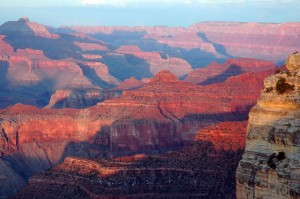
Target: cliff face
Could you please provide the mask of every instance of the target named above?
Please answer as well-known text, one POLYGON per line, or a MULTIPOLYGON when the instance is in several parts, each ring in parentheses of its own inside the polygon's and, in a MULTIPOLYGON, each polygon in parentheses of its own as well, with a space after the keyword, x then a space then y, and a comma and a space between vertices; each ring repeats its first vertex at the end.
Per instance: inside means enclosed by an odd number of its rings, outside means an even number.
POLYGON ((289 54, 298 50, 300 45, 299 38, 300 24, 296 23, 269 24, 261 23, 247 23, 225 22, 205 22, 192 25, 189 29, 199 33, 209 41, 219 44, 225 48, 227 53, 235 57, 245 57, 263 59, 275 61, 283 61, 289 54))
POLYGON ((145 51, 153 51, 154 48, 157 51, 169 51, 169 53, 178 55, 185 51, 190 51, 191 55, 189 57, 192 62, 198 62, 192 68, 199 68, 202 63, 194 60, 200 58, 211 60, 205 64, 212 62, 211 55, 216 58, 233 57, 246 57, 260 59, 271 60, 277 62, 281 62, 291 53, 299 49, 299 39, 300 23, 294 23, 271 24, 263 23, 249 23, 227 22, 203 22, 195 24, 188 28, 156 27, 107 27, 103 26, 87 27, 62 27, 59 31, 71 30, 76 32, 88 34, 99 39, 109 39, 115 46, 129 45, 127 44, 140 46, 145 51), (195 57, 191 50, 196 50, 200 50, 195 57), (172 53, 172 49, 179 50, 181 53, 172 53))
MULTIPOLYGON (((275 69, 275 66, 273 62, 263 60, 244 58, 230 58, 232 59, 228 59, 225 63, 221 64, 219 64, 215 62, 211 64, 204 68, 202 68, 196 69, 189 73, 187 77, 184 80, 188 82, 192 82, 196 84, 205 85, 206 85, 214 83, 222 82, 231 77, 239 75, 243 73, 250 72, 257 72, 270 70, 275 69)), ((255 73, 255 76, 257 76, 257 73, 255 73)))
MULTIPOLYGON (((237 90, 235 79, 228 80, 218 85, 204 87, 181 81, 174 75, 167 71, 161 71, 150 82, 137 90, 124 92, 121 97, 100 103, 96 106, 81 110, 75 109, 63 109, 59 110, 47 109, 41 109, 30 106, 16 105, 0 111, 0 128, 2 132, 0 139, 1 155, 3 160, 16 175, 25 179, 39 172, 50 168, 59 163, 67 156, 73 156, 91 158, 101 158, 117 154, 122 155, 134 152, 151 152, 178 148, 190 143, 193 139, 198 129, 222 121, 237 121, 244 120, 249 108, 257 99, 257 87, 250 87, 246 84, 237 90), (241 95, 247 87, 250 95, 246 96, 241 95), (220 99, 219 95, 226 96, 220 99), (229 85, 221 87, 225 83, 229 85)), ((9 191, 2 191, 9 194, 15 190, 12 186, 9 191)))
POLYGON ((247 132, 246 150, 240 163, 236 174, 237 186, 237 198, 300 198, 300 178, 299 174, 300 170, 300 97, 299 93, 300 89, 300 75, 299 58, 300 54, 296 53, 288 57, 286 65, 290 71, 286 72, 280 72, 267 78, 264 83, 265 87, 261 94, 259 101, 251 110, 249 117, 249 122, 247 132))
POLYGON ((16 194, 15 198, 42 198, 47 197, 90 198, 156 198, 158 194, 160 198, 235 198, 235 178, 234 174, 239 160, 240 160, 245 143, 246 121, 241 122, 222 122, 199 131, 195 139, 192 144, 178 151, 174 151, 156 155, 150 155, 140 154, 133 156, 120 157, 108 160, 102 159, 85 159, 73 157, 68 157, 59 165, 49 170, 30 178, 29 182, 20 192, 16 194))

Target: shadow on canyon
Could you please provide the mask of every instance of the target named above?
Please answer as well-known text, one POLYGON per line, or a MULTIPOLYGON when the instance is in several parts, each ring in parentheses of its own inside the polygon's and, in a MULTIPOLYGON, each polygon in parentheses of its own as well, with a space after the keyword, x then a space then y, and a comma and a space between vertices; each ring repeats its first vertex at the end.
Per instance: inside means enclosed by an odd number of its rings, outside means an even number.
POLYGON ((243 73, 243 71, 241 67, 236 65, 231 65, 230 67, 221 74, 209 78, 204 81, 199 83, 199 85, 207 85, 215 83, 220 83, 225 81, 229 78, 233 76, 237 76, 243 73))
POLYGON ((26 35, 22 32, 0 32, 1 34, 5 35, 4 41, 9 44, 13 47, 15 52, 18 49, 24 49, 28 48, 37 50, 41 50, 44 52, 45 56, 51 59, 57 60, 69 58, 71 57, 77 59, 81 60, 85 60, 81 55, 82 51, 80 47, 75 44, 75 42, 81 42, 94 44, 98 44, 105 45, 99 41, 86 38, 82 38, 67 34, 59 34, 59 38, 48 38, 35 36, 32 30, 26 26, 26 35))
MULTIPOLYGON (((72 156, 93 159, 111 158, 121 156, 133 155, 138 153, 153 154, 161 154, 168 151, 175 151, 179 150, 183 147, 190 145, 194 136, 185 141, 182 136, 184 127, 190 126, 186 131, 195 127, 197 130, 216 123, 224 121, 242 121, 246 119, 246 114, 235 112, 231 113, 217 114, 201 114, 189 115, 181 119, 177 122, 168 121, 162 123, 158 121, 140 120, 135 120, 130 122, 138 136, 126 133, 128 122, 117 121, 109 126, 104 126, 97 131, 95 136, 88 140, 83 142, 67 141, 49 142, 39 141, 37 137, 32 143, 30 143, 18 146, 18 150, 12 154, 1 158, 8 163, 14 171, 22 177, 26 181, 32 176, 49 169, 63 161, 65 157, 72 156), (153 137, 150 145, 144 140, 148 133, 145 131, 150 125, 154 126, 155 131, 160 133, 153 137), (160 142, 155 141, 156 139, 160 142)), ((222 185, 224 189, 229 188, 225 181, 222 185)), ((215 184, 210 179, 208 184, 215 184)), ((203 160, 203 164, 207 164, 207 160, 203 160)), ((215 189, 212 187, 210 192, 215 189)), ((225 172, 232 172, 232 170, 225 172)))
MULTIPOLYGON (((156 51, 168 54, 173 57, 181 58, 185 60, 191 65, 193 69, 207 66, 213 61, 220 62, 224 62, 226 58, 219 58, 215 57, 212 53, 204 51, 200 49, 194 49, 188 50, 181 48, 169 46, 170 45, 160 43, 153 39, 144 39, 144 36, 148 33, 144 31, 137 32, 123 31, 115 31, 111 34, 100 33, 89 35, 97 39, 107 42, 111 44, 113 49, 117 49, 122 46, 127 45, 133 45, 137 46, 142 50, 147 52, 152 51, 156 51)), ((226 52, 226 51, 224 46, 220 52, 226 52)), ((228 58, 227 54, 224 55, 228 58)))
POLYGON ((206 34, 202 32, 198 32, 197 35, 204 41, 208 43, 210 43, 215 47, 216 51, 222 55, 229 57, 227 58, 232 58, 232 56, 228 54, 225 46, 221 44, 215 43, 211 41, 207 38, 206 34))
POLYGON ((172 198, 176 197, 185 198, 235 198, 235 172, 243 153, 243 149, 239 149, 235 151, 227 150, 216 150, 211 142, 205 141, 194 141, 193 143, 177 151, 164 153, 157 155, 151 155, 137 160, 133 158, 120 158, 112 159, 108 158, 105 162, 98 158, 92 158, 93 161, 106 165, 105 168, 110 168, 121 166, 122 169, 105 177, 98 177, 99 172, 95 169, 91 169, 87 161, 82 165, 75 163, 68 165, 66 170, 57 168, 39 174, 38 178, 42 180, 40 183, 33 183, 17 194, 16 199, 19 196, 41 197, 50 196, 61 197, 61 196, 86 198, 95 197, 111 198, 124 197, 134 198, 138 197, 157 198, 157 196, 165 198, 172 198), (59 184, 54 183, 49 179, 59 179, 63 179, 59 184), (79 170, 86 170, 87 174, 82 174, 79 170), (76 170, 72 172, 68 171, 71 168, 76 170))
POLYGON ((19 103, 34 105, 34 106, 41 107, 45 106, 49 102, 51 94, 50 90, 47 88, 55 83, 54 82, 50 80, 46 80, 37 84, 31 85, 13 85, 7 77, 9 65, 10 64, 6 61, 0 61, 0 72, 1 76, 0 83, 0 108, 4 108, 14 104, 19 103))
POLYGON ((150 71, 150 65, 146 60, 142 59, 130 54, 118 55, 113 54, 111 55, 103 55, 101 62, 107 65, 109 69, 109 73, 113 76, 123 81, 124 80, 133 77, 140 80, 144 78, 149 78, 153 77, 153 75, 150 71))

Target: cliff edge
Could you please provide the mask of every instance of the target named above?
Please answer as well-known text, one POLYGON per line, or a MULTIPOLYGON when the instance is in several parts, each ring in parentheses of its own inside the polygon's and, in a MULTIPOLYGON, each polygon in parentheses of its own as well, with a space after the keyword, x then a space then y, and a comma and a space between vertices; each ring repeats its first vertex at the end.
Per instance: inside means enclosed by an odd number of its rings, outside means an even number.
POLYGON ((265 87, 261 94, 259 101, 251 110, 249 114, 249 121, 247 131, 246 149, 242 159, 239 164, 236 175, 237 192, 236 195, 238 199, 253 198, 271 198, 275 199, 300 198, 300 58, 300 53, 294 53, 287 58, 286 65, 289 71, 277 71, 276 74, 265 79, 264 84, 265 87))

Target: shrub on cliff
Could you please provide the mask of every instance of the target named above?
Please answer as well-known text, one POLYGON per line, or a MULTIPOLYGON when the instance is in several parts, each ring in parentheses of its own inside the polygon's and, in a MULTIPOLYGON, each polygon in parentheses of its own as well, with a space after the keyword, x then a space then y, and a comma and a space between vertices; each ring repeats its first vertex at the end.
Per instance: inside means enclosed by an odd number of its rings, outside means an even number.
POLYGON ((279 161, 285 159, 285 153, 283 152, 279 152, 279 154, 277 156, 277 160, 279 161))
POLYGON ((276 90, 278 94, 282 94, 287 92, 289 91, 293 91, 294 89, 294 85, 291 85, 285 82, 286 81, 285 78, 280 77, 276 84, 276 90))

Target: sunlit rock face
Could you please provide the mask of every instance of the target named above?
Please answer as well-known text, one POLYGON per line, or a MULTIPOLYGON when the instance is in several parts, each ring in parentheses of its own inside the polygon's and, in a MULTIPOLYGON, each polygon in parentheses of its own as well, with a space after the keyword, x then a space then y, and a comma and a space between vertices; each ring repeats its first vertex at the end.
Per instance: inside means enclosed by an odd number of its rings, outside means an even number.
POLYGON ((192 25, 189 29, 198 32, 204 38, 222 46, 219 48, 226 47, 222 49, 234 57, 243 57, 263 59, 275 61, 284 61, 289 54, 299 50, 299 39, 300 23, 294 23, 271 24, 261 23, 249 23, 227 22, 205 22, 192 25))
POLYGON ((261 94, 259 101, 251 110, 249 117, 249 122, 247 132, 247 139, 245 152, 241 161, 240 161, 236 176, 237 184, 237 198, 300 198, 300 178, 299 174, 300 162, 300 101, 299 90, 300 86, 299 65, 298 61, 299 54, 295 54, 288 57, 286 64, 289 71, 283 71, 276 74, 265 79, 265 87, 261 94))
MULTIPOLYGON (((240 77, 232 78, 222 83, 211 85, 204 87, 181 81, 173 74, 167 71, 161 71, 148 83, 136 90, 126 91, 119 98, 108 100, 97 105, 86 109, 63 109, 59 110, 38 108, 19 104, 0 111, 1 145, 1 155, 6 164, 12 163, 16 167, 10 167, 11 171, 20 171, 15 174, 25 179, 39 172, 50 168, 59 163, 66 157, 71 155, 88 158, 99 158, 136 152, 156 152, 178 148, 190 144, 199 129, 223 121, 236 121, 245 120, 249 109, 257 100, 258 93, 260 86, 248 85, 246 73, 240 77), (235 89, 237 82, 245 82, 245 84, 239 83, 239 89, 235 89), (241 95, 245 90, 249 91, 249 95, 241 95)), ((11 188, 9 193, 16 189, 11 188)), ((66 94, 62 91, 62 97, 66 94)))
POLYGON ((12 34, 10 33, 16 34, 29 35, 33 35, 39 37, 47 38, 52 39, 56 39, 60 36, 58 35, 49 33, 47 29, 44 25, 33 22, 30 22, 28 18, 26 17, 22 17, 24 18, 21 18, 17 21, 9 21, 0 26, 0 34, 12 34))
POLYGON ((235 122, 221 122, 198 131, 196 136, 191 144, 180 150, 153 155, 141 154, 130 156, 125 156, 112 159, 87 159, 75 157, 68 157, 60 164, 31 178, 28 183, 21 191, 16 194, 15 198, 26 198, 30 197, 37 198, 51 197, 88 198, 138 198, 142 197, 149 198, 156 198, 158 194, 161 198, 235 198, 235 172, 245 146, 246 125, 247 121, 237 121, 235 122))
POLYGON ((239 75, 243 73, 252 72, 257 72, 271 70, 275 69, 275 66, 273 62, 264 60, 244 58, 231 58, 226 61, 226 62, 221 64, 214 62, 206 67, 193 70, 194 71, 190 72, 184 80, 188 82, 192 82, 196 84, 202 85, 206 85, 216 83, 222 82, 231 77, 239 75))

